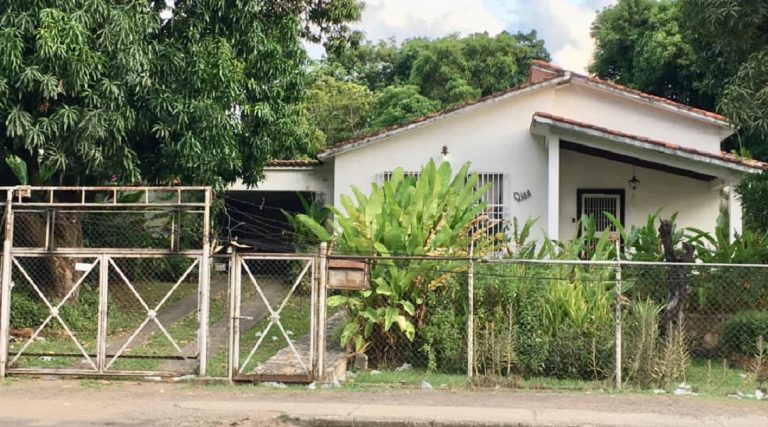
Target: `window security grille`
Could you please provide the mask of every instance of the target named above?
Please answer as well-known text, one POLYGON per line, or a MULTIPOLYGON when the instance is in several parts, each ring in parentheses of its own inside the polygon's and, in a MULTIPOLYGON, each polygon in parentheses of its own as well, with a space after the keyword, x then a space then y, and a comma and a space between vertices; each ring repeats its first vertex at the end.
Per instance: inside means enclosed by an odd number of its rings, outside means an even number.
MULTIPOLYGON (((506 215, 506 202, 504 196, 504 174, 500 173, 478 173, 478 180, 476 184, 476 188, 480 188, 488 184, 489 188, 484 194, 482 198, 486 205, 486 209, 480 215, 487 215, 491 225, 486 231, 486 235, 491 236, 504 231, 504 226, 503 222, 506 215)), ((388 171, 378 176, 377 180, 380 184, 390 180, 393 174, 393 171, 388 171)), ((420 173, 416 171, 405 171, 404 176, 418 179, 420 173)))
POLYGON ((607 212, 617 218, 621 218, 619 210, 621 202, 621 196, 617 194, 582 194, 581 197, 582 214, 594 217, 597 231, 602 231, 610 227, 610 231, 616 231, 615 227, 603 213, 607 212))

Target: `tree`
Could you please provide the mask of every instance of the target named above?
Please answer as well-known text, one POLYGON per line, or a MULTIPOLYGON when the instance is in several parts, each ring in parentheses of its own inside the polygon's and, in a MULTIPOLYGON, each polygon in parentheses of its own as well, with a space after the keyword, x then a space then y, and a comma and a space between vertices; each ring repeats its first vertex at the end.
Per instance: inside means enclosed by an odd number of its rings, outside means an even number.
POLYGON ((372 119, 370 125, 374 129, 381 129, 406 121, 421 117, 438 110, 440 106, 439 102, 430 100, 430 99, 420 94, 416 86, 408 85, 393 85, 384 89, 376 95, 375 101, 371 115, 372 119))
MULTIPOLYGON (((321 73, 343 82, 352 82, 367 86, 375 95, 376 100, 369 129, 373 131, 418 117, 446 107, 510 88, 526 81, 532 59, 551 59, 542 42, 533 31, 527 34, 519 33, 514 35, 504 32, 492 37, 485 32, 463 37, 454 35, 438 39, 418 38, 406 40, 399 48, 393 39, 374 43, 366 40, 359 34, 355 34, 347 44, 335 44, 318 68, 321 73)), ((329 135, 329 140, 343 140, 347 133, 339 136, 329 135)), ((325 122, 315 122, 321 129, 325 122)))
POLYGON ((715 95, 702 90, 700 83, 704 74, 698 70, 698 54, 683 37, 679 23, 681 14, 678 2, 674 0, 621 0, 615 6, 604 9, 592 24, 592 36, 596 42, 594 58, 589 67, 589 71, 605 79, 640 90, 702 108, 714 109, 715 95))
POLYGON ((706 91, 719 94, 718 108, 741 129, 741 137, 751 150, 762 158, 768 159, 768 2, 757 0, 680 0, 683 19, 683 27, 687 38, 701 57, 701 65, 705 78, 702 84, 706 91))
POLYGON ((5 156, 16 155, 27 165, 29 183, 84 184, 103 182, 115 175, 120 182, 159 182, 179 179, 184 182, 222 184, 241 176, 247 183, 255 183, 267 158, 288 156, 308 150, 295 124, 299 116, 297 104, 303 93, 306 57, 300 38, 318 39, 339 37, 345 30, 344 23, 359 16, 359 4, 350 0, 325 1, 295 0, 262 3, 239 0, 176 1, 170 19, 160 19, 165 2, 86 0, 1 0, 0 9, 0 132, 5 156))
POLYGON ((366 87, 355 83, 339 81, 329 76, 320 76, 313 84, 308 93, 304 104, 311 122, 316 124, 323 134, 321 145, 338 143, 358 135, 367 129, 374 97, 370 90, 366 87))
POLYGON ((620 0, 617 4, 602 11, 593 25, 592 34, 596 41, 596 51, 590 71, 601 77, 650 93, 666 97, 701 108, 720 111, 741 129, 736 136, 726 143, 726 148, 738 149, 741 154, 763 159, 768 159, 768 69, 768 4, 758 0, 662 0, 620 0))
MULTIPOLYGON (((306 82, 306 56, 300 40, 333 41, 347 33, 346 22, 359 16, 360 6, 355 0, 285 0, 269 2, 238 0, 176 0, 170 17, 160 18, 166 6, 164 1, 123 0, 0 0, 0 136, 5 162, 0 162, 0 176, 6 184, 25 180, 34 185, 92 185, 114 180, 119 183, 174 182, 212 184, 219 187, 239 177, 249 185, 258 181, 265 161, 273 157, 292 156, 309 151, 298 104, 306 82)), ((71 283, 71 264, 53 267, 56 294, 62 294, 71 283)), ((77 214, 73 214, 66 241, 76 247, 83 238, 77 214)), ((30 223, 30 231, 40 227, 30 223)))

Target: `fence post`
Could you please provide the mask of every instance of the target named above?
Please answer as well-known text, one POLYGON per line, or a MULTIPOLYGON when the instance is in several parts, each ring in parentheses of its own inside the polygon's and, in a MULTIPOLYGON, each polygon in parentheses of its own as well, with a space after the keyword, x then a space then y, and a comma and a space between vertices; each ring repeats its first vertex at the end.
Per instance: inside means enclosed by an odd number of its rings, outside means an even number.
POLYGON ((107 346, 106 341, 108 333, 108 314, 109 258, 104 251, 98 259, 99 267, 99 293, 98 316, 99 324, 97 330, 97 346, 96 355, 98 372, 103 374, 106 364, 106 358, 107 346))
POLYGON ((199 356, 198 375, 203 377, 207 375, 208 351, 208 342, 210 290, 210 211, 212 195, 210 187, 206 187, 204 198, 205 203, 203 217, 203 222, 202 251, 199 267, 200 282, 199 299, 199 334, 198 341, 199 345, 198 354, 199 356))
POLYGON ((231 246, 231 254, 229 260, 229 312, 230 316, 229 333, 228 375, 229 382, 232 383, 239 372, 239 363, 240 345, 239 347, 240 331, 239 325, 240 317, 241 279, 242 268, 241 263, 241 258, 238 256, 237 247, 231 246))
POLYGON ((471 383, 473 378, 475 361, 474 360, 474 262, 473 258, 474 254, 474 241, 470 245, 470 249, 468 261, 468 270, 467 274, 468 284, 468 308, 467 331, 467 382, 471 383))
POLYGON ((12 264, 11 253, 13 241, 13 226, 14 218, 12 208, 12 204, 13 190, 9 189, 6 192, 5 219, 4 225, 5 229, 5 233, 3 245, 3 252, 1 277, 0 284, 1 288, 0 309, 0 379, 5 378, 8 358, 8 350, 10 321, 11 287, 12 273, 11 275, 12 264))
POLYGON ((622 299, 622 273, 621 260, 620 237, 618 233, 612 232, 609 238, 614 242, 616 254, 615 281, 615 305, 614 309, 615 323, 615 388, 620 390, 622 387, 622 330, 621 319, 622 311, 621 307, 622 299))
POLYGON ((317 341, 317 368, 318 372, 315 376, 317 380, 323 381, 325 376, 324 361, 326 342, 325 330, 327 279, 327 261, 328 245, 325 241, 320 244, 319 264, 318 268, 319 276, 319 288, 317 294, 318 302, 317 341))

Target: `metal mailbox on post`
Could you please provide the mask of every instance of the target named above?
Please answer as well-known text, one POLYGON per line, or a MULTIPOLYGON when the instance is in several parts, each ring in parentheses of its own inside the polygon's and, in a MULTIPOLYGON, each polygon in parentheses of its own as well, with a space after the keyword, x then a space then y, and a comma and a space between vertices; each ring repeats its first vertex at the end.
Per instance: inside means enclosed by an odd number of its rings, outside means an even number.
POLYGON ((357 291, 369 289, 369 268, 366 262, 352 260, 336 259, 328 259, 328 272, 327 287, 331 289, 357 291))

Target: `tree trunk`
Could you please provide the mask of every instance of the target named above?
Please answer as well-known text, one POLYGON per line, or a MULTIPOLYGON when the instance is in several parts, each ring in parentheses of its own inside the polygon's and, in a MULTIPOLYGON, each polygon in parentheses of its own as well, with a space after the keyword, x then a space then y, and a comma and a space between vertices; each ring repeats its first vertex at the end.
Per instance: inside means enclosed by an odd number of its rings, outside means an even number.
MULTIPOLYGON (((679 327, 682 323, 684 315, 684 308, 690 288, 688 281, 691 267, 675 265, 677 266, 668 266, 666 270, 667 300, 660 322, 660 333, 663 337, 670 329, 679 327)), ((675 250, 672 238, 673 230, 672 223, 667 220, 662 220, 659 229, 660 236, 662 243, 666 262, 675 263, 694 263, 694 247, 686 241, 682 245, 682 253, 678 255, 675 250)))
MULTIPOLYGON (((57 247, 70 248, 78 248, 82 247, 83 239, 83 233, 80 213, 66 212, 57 212, 56 221, 54 231, 54 242, 57 247)), ((75 272, 75 265, 79 259, 71 257, 51 257, 49 263, 49 268, 53 295, 61 299, 68 294, 77 281, 77 276, 75 272)), ((79 289, 73 293, 67 302, 77 302, 79 298, 79 289)))

